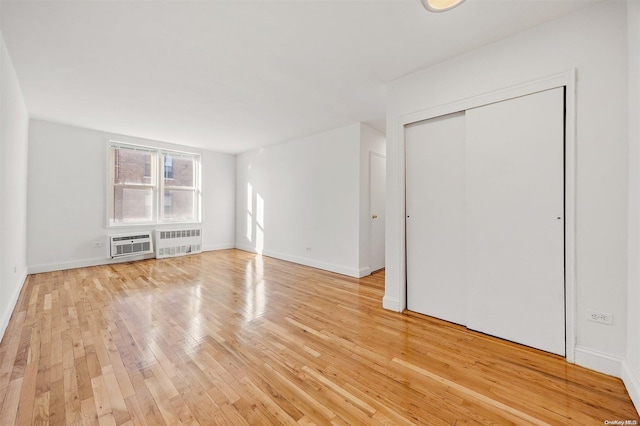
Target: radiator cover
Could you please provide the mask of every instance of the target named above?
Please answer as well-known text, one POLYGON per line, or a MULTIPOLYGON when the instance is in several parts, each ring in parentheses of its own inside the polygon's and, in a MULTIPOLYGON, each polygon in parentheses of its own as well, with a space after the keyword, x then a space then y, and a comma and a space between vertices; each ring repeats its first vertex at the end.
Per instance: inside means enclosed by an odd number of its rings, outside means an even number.
POLYGON ((162 258, 182 256, 197 253, 201 253, 202 249, 202 241, 201 228, 191 228, 189 229, 159 229, 155 231, 156 258, 162 258))

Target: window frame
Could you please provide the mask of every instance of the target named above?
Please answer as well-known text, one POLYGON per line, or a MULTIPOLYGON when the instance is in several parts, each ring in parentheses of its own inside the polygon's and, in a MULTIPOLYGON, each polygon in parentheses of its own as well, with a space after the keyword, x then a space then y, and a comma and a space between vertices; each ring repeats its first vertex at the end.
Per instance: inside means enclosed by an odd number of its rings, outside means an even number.
POLYGON ((116 228, 148 226, 170 224, 201 224, 202 194, 202 186, 201 177, 202 159, 201 154, 192 152, 182 151, 153 146, 148 146, 113 140, 109 140, 107 146, 108 154, 107 209, 107 228, 116 228), (123 187, 135 189, 152 189, 152 199, 151 204, 152 208, 151 221, 137 221, 115 222, 115 187, 123 187), (115 182, 116 170, 117 165, 115 163, 116 157, 115 152, 119 149, 128 149, 150 153, 152 157, 151 162, 151 176, 150 183, 138 183, 132 184, 115 182), (191 158, 193 162, 193 186, 183 186, 165 185, 164 171, 165 167, 165 156, 191 158), (164 198, 165 189, 187 191, 193 192, 193 219, 171 219, 166 217, 165 213, 164 198))

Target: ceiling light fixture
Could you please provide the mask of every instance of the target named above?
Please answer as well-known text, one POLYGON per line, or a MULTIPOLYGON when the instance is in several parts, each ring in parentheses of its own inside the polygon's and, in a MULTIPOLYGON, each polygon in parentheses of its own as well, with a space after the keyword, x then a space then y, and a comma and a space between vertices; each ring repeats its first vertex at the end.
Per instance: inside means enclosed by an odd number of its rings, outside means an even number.
POLYGON ((433 12, 443 12, 452 9, 461 4, 465 0, 421 0, 422 4, 428 11, 433 12))

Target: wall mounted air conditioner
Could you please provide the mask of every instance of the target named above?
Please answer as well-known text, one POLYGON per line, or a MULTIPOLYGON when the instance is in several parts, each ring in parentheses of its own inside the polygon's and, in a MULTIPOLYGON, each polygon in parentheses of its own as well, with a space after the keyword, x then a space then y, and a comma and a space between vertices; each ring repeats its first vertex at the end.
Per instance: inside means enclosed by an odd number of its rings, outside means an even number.
POLYGON ((170 230, 164 229, 155 231, 156 258, 163 258, 180 256, 202 252, 202 243, 201 228, 193 228, 191 229, 176 229, 170 230))
POLYGON ((112 258, 121 257, 144 254, 153 253, 152 237, 150 232, 140 232, 136 233, 124 234, 110 236, 110 252, 112 258))

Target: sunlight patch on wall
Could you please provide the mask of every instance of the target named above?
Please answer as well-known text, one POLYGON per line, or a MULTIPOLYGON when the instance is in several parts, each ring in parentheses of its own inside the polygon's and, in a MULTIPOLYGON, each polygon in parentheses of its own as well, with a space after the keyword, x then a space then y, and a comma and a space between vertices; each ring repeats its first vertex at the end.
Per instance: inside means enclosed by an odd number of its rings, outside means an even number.
POLYGON ((253 231, 252 233, 253 225, 253 219, 252 212, 253 208, 252 204, 253 194, 253 189, 251 183, 247 182, 247 226, 246 235, 247 239, 251 242, 253 241, 253 231))
POLYGON ((261 254, 262 254, 264 247, 264 201, 262 197, 258 194, 256 194, 257 203, 256 222, 256 251, 261 254))

